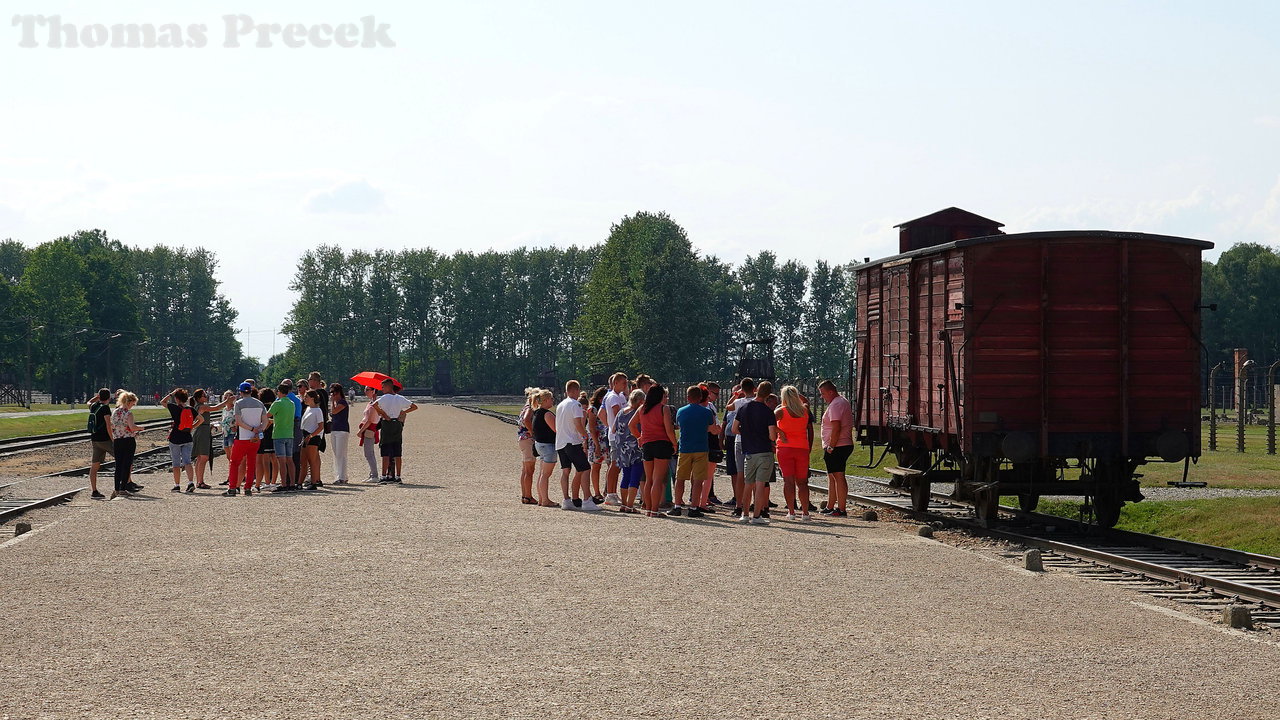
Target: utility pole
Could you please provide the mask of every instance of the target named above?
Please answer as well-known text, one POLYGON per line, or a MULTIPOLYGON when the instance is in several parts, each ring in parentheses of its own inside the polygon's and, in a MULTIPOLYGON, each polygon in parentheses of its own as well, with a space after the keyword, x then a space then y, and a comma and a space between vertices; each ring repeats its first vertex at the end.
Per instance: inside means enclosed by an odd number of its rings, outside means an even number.
POLYGON ((26 406, 29 411, 31 409, 33 392, 32 383, 32 362, 31 339, 34 332, 32 318, 27 315, 26 352, 26 375, 25 379, 26 395, 26 406))
POLYGON ((393 374, 392 365, 392 345, 391 322, 391 318, 389 314, 386 318, 386 329, 387 333, 386 342, 386 365, 388 374, 393 374))

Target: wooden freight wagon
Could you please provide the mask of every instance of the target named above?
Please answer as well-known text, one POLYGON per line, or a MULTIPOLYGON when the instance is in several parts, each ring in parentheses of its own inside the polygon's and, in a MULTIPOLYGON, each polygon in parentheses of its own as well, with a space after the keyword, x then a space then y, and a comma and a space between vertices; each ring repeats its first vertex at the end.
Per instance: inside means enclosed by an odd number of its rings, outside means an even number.
POLYGON ((994 521, 999 495, 1018 495, 1024 509, 1032 509, 1042 494, 1090 496, 1098 524, 1113 526, 1124 502, 1142 500, 1135 471, 1147 462, 1184 462, 1199 456, 1201 252, 1213 244, 1193 239, 1130 232, 1068 231, 1003 234, 1001 224, 953 207, 900 225, 900 255, 857 266, 858 318, 856 336, 855 411, 859 442, 893 452, 899 466, 889 469, 897 484, 910 487, 916 508, 925 509, 933 482, 955 482, 955 497, 974 503, 983 521, 994 521))

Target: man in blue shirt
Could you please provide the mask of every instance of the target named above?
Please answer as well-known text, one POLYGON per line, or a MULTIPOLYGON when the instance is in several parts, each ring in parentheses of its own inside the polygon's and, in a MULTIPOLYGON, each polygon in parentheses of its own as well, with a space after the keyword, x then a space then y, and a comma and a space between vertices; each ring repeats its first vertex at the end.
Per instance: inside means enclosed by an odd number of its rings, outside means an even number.
POLYGON ((715 411, 702 405, 705 393, 698 385, 691 385, 686 390, 687 404, 676 411, 676 423, 679 429, 679 453, 674 494, 674 507, 667 513, 670 517, 682 515, 681 503, 684 496, 684 487, 686 480, 690 481, 690 504, 688 512, 689 517, 701 517, 704 513, 697 505, 703 485, 707 480, 709 442, 708 433, 720 434, 721 428, 717 423, 715 411))

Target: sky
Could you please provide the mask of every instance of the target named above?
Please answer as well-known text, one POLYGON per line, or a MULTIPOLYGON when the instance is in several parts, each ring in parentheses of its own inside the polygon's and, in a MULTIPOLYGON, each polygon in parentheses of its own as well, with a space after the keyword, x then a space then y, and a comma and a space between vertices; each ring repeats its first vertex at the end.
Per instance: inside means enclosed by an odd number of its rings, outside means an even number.
POLYGON ((640 211, 665 211, 683 226, 698 251, 735 263, 763 249, 808 263, 885 256, 896 251, 894 224, 956 205, 1004 223, 1008 232, 1077 229, 1131 230, 1194 237, 1218 243, 1210 257, 1238 242, 1280 242, 1280 3, 1142 1, 798 2, 360 2, 182 3, 7 2, 11 21, 0 25, 0 74, 7 99, 0 113, 0 236, 32 245, 82 229, 100 228, 130 246, 206 247, 217 253, 222 290, 241 314, 237 328, 249 354, 263 360, 286 346, 277 332, 292 304, 292 266, 307 247, 467 250, 599 244, 621 217, 640 211), (177 23, 193 48, 55 47, 35 15, 56 16, 79 40, 96 41, 95 25, 177 23), (322 25, 368 24, 370 47, 288 47, 283 28, 294 23, 328 40, 322 25), (260 24, 272 46, 256 47, 260 24))

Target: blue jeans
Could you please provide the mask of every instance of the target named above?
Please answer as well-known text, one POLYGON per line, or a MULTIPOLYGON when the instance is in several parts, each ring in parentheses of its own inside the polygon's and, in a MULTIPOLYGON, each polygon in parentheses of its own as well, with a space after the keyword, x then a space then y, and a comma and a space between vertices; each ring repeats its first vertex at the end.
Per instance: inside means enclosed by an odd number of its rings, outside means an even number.
POLYGON ((294 444, 294 438, 273 439, 275 455, 278 457, 290 458, 293 454, 294 444))

